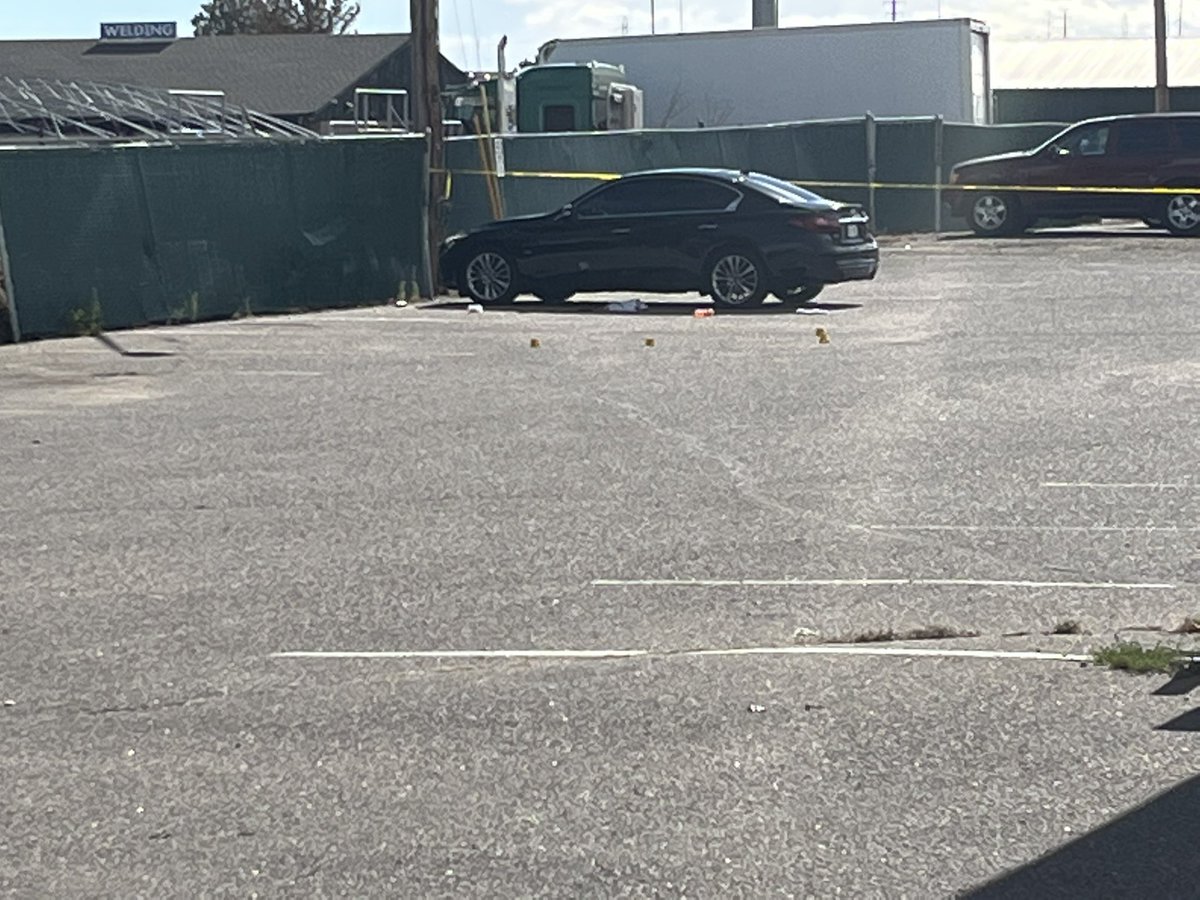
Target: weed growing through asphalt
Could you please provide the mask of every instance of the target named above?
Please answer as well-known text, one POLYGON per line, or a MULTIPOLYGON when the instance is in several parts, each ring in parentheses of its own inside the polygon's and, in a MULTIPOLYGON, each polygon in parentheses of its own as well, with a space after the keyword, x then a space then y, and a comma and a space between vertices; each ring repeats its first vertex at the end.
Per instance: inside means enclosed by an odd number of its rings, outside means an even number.
POLYGON ((170 311, 168 318, 168 324, 186 321, 196 322, 199 318, 200 304, 200 296, 198 292, 192 292, 184 301, 182 305, 170 311))
POLYGON ((1187 661, 1177 649, 1158 644, 1150 649, 1132 641, 1120 641, 1115 644, 1095 650, 1093 654, 1096 663, 1113 669, 1127 671, 1134 674, 1172 674, 1184 666, 1187 661))
POLYGON ((890 629, 885 630, 880 630, 864 632, 845 640, 844 643, 876 643, 889 642, 897 640, 896 633, 890 629))
POLYGON ((97 290, 93 288, 90 306, 77 308, 71 312, 72 325, 77 336, 97 336, 103 331, 103 313, 97 290))
POLYGON ((918 628, 903 632, 899 632, 889 629, 863 632, 848 639, 843 643, 879 643, 901 641, 932 640, 941 640, 955 638, 970 638, 979 637, 978 632, 967 630, 961 630, 942 625, 933 625, 918 628))

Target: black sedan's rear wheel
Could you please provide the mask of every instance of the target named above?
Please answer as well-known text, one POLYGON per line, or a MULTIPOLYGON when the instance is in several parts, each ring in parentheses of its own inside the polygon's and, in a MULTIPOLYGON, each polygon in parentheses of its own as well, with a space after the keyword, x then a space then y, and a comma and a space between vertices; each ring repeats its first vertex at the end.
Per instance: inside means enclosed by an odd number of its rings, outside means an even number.
POLYGON ((560 289, 542 289, 534 292, 535 296, 544 303, 551 304, 561 304, 567 302, 570 298, 574 296, 574 292, 569 290, 558 288, 560 289))
POLYGON ((472 300, 481 304, 501 304, 511 302, 517 294, 516 271, 511 259, 503 252, 494 248, 484 248, 471 254, 464 266, 459 282, 462 291, 472 300))
POLYGON ((820 295, 826 285, 822 283, 811 283, 774 291, 774 295, 781 301, 785 303, 800 304, 810 302, 820 295))
POLYGON ((706 290, 716 304, 729 308, 747 308, 761 305, 768 291, 766 269, 759 256, 752 251, 744 249, 725 249, 714 254, 709 263, 705 280, 706 290))

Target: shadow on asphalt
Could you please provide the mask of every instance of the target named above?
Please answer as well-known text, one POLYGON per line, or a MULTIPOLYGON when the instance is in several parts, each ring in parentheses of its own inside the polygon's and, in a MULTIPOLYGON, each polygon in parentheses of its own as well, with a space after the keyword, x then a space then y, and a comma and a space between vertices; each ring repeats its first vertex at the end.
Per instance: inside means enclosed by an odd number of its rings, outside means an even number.
MULTIPOLYGON (((714 309, 713 304, 670 301, 648 301, 645 309, 634 312, 610 311, 607 307, 611 301, 575 301, 553 304, 536 301, 518 302, 506 304, 488 304, 486 310, 549 315, 575 314, 630 317, 661 316, 693 316, 697 309, 714 309)), ((802 305, 779 303, 767 303, 754 309, 715 309, 715 317, 737 316, 804 315, 817 315, 861 308, 861 303, 826 303, 814 302, 802 305)), ((464 311, 469 302, 450 300, 423 306, 425 310, 464 311)))
POLYGON ((1037 230, 1018 235, 998 236, 980 236, 972 232, 945 234, 940 235, 938 240, 945 242, 1020 242, 1025 241, 1079 239, 1104 240, 1137 239, 1178 239, 1169 232, 1136 227, 1107 229, 1099 227, 1077 228, 1037 230))
POLYGON ((1185 695, 1200 686, 1200 667, 1190 666, 1179 671, 1165 684, 1152 693, 1157 696, 1174 696, 1185 695))
POLYGON ((1200 776, 1196 776, 1056 851, 959 896, 971 900, 1075 898, 1193 898, 1200 894, 1200 776))
MULTIPOLYGON (((1154 730, 1173 732, 1200 732, 1200 707, 1181 715, 1159 726, 1154 730)), ((1198 892, 1200 892, 1200 887, 1197 887, 1198 892)), ((1200 850, 1196 850, 1199 855, 1200 850)))
POLYGON ((137 358, 159 358, 172 357, 176 354, 171 351, 129 350, 123 347, 107 334, 102 333, 94 336, 103 346, 124 357, 137 358))

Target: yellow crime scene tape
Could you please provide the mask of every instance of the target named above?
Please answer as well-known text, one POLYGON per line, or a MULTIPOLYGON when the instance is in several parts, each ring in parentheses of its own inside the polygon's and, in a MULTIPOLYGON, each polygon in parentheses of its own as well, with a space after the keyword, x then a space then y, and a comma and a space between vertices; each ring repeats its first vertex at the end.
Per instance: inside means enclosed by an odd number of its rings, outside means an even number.
MULTIPOLYGON (((899 190, 930 190, 974 192, 986 191, 999 192, 1082 193, 1168 195, 1200 194, 1200 187, 1141 187, 1046 185, 998 185, 951 183, 939 184, 896 182, 801 180, 790 180, 795 185, 805 187, 899 190)), ((446 193, 449 197, 451 179, 455 175, 482 176, 504 178, 533 178, 567 180, 608 181, 624 177, 619 173, 595 172, 537 172, 508 170, 503 175, 485 170, 454 169, 442 171, 448 176, 446 193)))

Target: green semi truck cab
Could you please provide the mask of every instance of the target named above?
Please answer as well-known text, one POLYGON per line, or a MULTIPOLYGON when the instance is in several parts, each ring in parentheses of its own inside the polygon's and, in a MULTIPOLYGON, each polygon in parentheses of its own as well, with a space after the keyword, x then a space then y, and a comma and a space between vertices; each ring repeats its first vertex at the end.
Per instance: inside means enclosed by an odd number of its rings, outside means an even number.
POLYGON ((643 99, 641 90, 627 83, 623 67, 597 62, 538 65, 522 70, 516 80, 517 128, 518 132, 569 132, 634 129, 643 127, 643 99))

